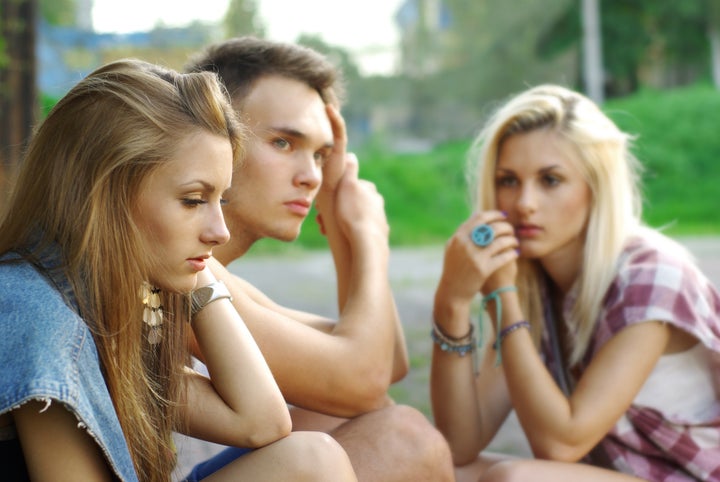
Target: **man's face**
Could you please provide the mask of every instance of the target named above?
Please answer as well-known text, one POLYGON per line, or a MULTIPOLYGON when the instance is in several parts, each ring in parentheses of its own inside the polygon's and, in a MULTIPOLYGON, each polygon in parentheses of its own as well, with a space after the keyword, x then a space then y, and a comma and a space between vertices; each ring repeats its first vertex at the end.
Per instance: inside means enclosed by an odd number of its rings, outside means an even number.
POLYGON ((322 167, 333 146, 333 132, 324 103, 317 91, 302 82, 278 76, 268 76, 258 80, 242 104, 241 117, 250 129, 245 162, 233 176, 232 188, 226 195, 227 203, 224 210, 234 249, 247 250, 254 241, 266 237, 287 241, 293 240, 299 235, 300 229, 322 182, 322 167))

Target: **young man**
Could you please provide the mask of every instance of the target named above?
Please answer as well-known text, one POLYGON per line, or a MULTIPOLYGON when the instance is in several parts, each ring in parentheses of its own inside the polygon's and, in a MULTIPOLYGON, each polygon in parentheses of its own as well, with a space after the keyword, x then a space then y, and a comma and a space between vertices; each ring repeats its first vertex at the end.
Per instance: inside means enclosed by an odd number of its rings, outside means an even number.
POLYGON ((214 44, 191 61, 187 71, 217 71, 231 95, 234 106, 249 129, 247 156, 226 196, 225 219, 231 233, 231 242, 214 250, 213 272, 227 284, 236 306, 259 345, 288 403, 292 405, 293 425, 295 430, 319 430, 329 433, 346 449, 360 481, 452 481, 452 463, 447 443, 423 415, 411 407, 394 405, 386 393, 390 384, 403 378, 409 369, 405 341, 388 280, 388 227, 382 198, 372 183, 358 179, 357 159, 346 151, 345 123, 339 113, 340 89, 337 69, 319 53, 300 46, 245 37, 214 44), (337 272, 339 320, 335 320, 279 306, 252 285, 223 268, 242 255, 259 239, 269 237, 290 242, 296 238, 314 200, 319 214, 318 221, 331 249, 337 272))

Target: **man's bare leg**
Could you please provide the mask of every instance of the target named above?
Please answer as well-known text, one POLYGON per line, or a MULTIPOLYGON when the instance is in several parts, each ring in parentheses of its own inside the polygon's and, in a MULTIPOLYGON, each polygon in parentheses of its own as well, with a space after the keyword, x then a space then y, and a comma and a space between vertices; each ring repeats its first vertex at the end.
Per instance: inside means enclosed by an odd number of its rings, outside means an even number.
POLYGON ((360 482, 411 482, 441 482, 454 480, 451 456, 446 440, 425 417, 422 413, 411 407, 399 405, 393 405, 362 415, 352 419, 341 419, 295 408, 291 409, 294 430, 316 430, 328 432, 346 450, 360 482))

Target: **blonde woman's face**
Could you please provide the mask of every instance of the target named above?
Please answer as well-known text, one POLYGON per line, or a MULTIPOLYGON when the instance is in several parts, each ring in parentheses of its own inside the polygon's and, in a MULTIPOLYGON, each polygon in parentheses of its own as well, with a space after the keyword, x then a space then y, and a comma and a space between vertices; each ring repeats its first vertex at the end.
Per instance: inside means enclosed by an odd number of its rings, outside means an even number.
POLYGON ((204 132, 200 132, 189 136, 178 147, 175 157, 158 168, 143 182, 135 212, 135 220, 141 231, 145 249, 151 258, 150 282, 163 289, 178 292, 188 292, 195 287, 198 272, 205 268, 207 258, 211 256, 213 248, 227 242, 229 238, 222 211, 223 193, 230 187, 232 172, 232 149, 228 139, 204 132))
POLYGON ((578 168, 570 157, 571 151, 564 140, 552 131, 541 129, 512 136, 505 141, 500 150, 495 175, 496 198, 498 209, 506 212, 518 238, 521 257, 539 259, 544 262, 577 263, 581 262, 585 232, 591 204, 591 191, 578 168))

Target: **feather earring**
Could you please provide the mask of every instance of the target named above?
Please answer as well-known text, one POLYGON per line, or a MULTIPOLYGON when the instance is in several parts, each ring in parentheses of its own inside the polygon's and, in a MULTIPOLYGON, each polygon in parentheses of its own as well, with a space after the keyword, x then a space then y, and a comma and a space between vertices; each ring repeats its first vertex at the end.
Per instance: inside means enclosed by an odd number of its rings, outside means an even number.
POLYGON ((143 283, 141 290, 141 298, 144 306, 143 315, 143 321, 148 327, 148 332, 147 339, 150 344, 155 345, 161 341, 162 337, 163 308, 161 304, 160 295, 161 290, 147 283, 143 283))

